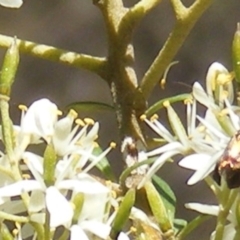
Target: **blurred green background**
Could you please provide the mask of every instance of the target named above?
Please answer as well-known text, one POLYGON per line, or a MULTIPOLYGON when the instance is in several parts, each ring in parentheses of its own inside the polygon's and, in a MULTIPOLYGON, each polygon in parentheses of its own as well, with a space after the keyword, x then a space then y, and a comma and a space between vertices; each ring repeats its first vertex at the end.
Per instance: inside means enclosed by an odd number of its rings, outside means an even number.
MULTIPOLYGON (((107 44, 104 23, 99 9, 89 0, 25 0, 23 6, 17 10, 7 9, 0 6, 0 34, 15 36, 22 39, 50 45, 69 50, 99 56, 107 56, 107 44)), ((231 44, 236 25, 240 18, 240 0, 215 0, 212 5, 205 13, 197 23, 175 59, 180 62, 172 68, 168 76, 168 83, 164 91, 157 86, 150 100, 150 104, 163 97, 190 91, 193 82, 198 81, 204 84, 207 68, 213 61, 218 61, 225 65, 228 69, 232 71, 231 58, 231 44)), ((89 72, 46 61, 27 55, 21 55, 21 61, 12 93, 11 105, 12 115, 17 123, 19 119, 19 112, 17 106, 21 103, 28 105, 39 98, 48 98, 54 102, 62 109, 67 105, 78 100, 86 100, 99 101, 111 104, 111 97, 107 84, 97 76, 89 72)), ((163 45, 174 24, 174 16, 168 0, 163 0, 160 5, 145 17, 135 32, 134 39, 136 62, 136 71, 140 80, 163 45)), ((159 170, 159 175, 169 182, 176 194, 178 200, 177 205, 177 215, 189 220, 196 215, 192 212, 184 209, 184 202, 195 202, 214 203, 215 199, 203 182, 190 187, 186 185, 186 181, 193 172, 182 169, 176 165, 165 164, 163 168, 159 170)), ((100 144, 105 148, 112 139, 119 142, 115 115, 111 113, 80 113, 80 117, 89 116, 99 120, 101 125, 100 134, 100 144)), ((214 220, 204 225, 187 239, 209 239, 209 234, 214 226, 214 220)), ((108 156, 118 175, 123 165, 118 149, 108 156)), ((184 108, 181 104, 177 105, 178 113, 184 117, 184 108)), ((124 0, 125 6, 130 6, 139 1, 124 0)), ((1 60, 5 50, 0 48, 1 60)), ((183 1, 187 6, 194 1, 183 1)))

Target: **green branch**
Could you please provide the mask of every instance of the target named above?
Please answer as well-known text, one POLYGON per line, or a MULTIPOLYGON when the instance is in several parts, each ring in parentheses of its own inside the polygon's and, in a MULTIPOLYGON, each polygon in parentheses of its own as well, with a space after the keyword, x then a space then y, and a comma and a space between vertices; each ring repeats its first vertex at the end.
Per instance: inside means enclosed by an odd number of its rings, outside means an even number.
MULTIPOLYGON (((105 80, 106 70, 105 72, 106 58, 95 57, 88 55, 75 53, 60 49, 50 46, 22 40, 17 40, 18 47, 20 52, 29 54, 34 56, 40 58, 56 62, 63 63, 63 64, 78 68, 82 68, 88 70, 97 74, 105 80)), ((0 47, 8 47, 12 44, 13 38, 8 36, 2 35, 0 33, 0 47)))
POLYGON ((162 0, 141 0, 128 10, 122 19, 121 22, 119 29, 119 34, 122 36, 128 36, 129 34, 130 32, 131 34, 136 27, 136 26, 139 22, 145 15, 159 4, 162 0))
POLYGON ((145 98, 148 98, 151 92, 157 83, 160 79, 165 70, 172 60, 184 42, 190 31, 193 27, 195 23, 198 19, 209 6, 212 2, 212 0, 196 0, 194 4, 190 8, 185 8, 179 0, 171 0, 174 11, 176 15, 176 24, 172 32, 168 38, 164 45, 150 67, 145 74, 141 82, 141 87, 145 98))

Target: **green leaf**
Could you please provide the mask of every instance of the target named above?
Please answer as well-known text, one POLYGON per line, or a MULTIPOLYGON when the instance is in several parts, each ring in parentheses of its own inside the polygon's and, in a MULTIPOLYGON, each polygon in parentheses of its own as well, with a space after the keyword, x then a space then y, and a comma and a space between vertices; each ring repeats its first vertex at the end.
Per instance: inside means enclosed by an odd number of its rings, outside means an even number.
POLYGON ((65 108, 68 110, 72 109, 76 111, 77 112, 97 112, 108 111, 112 112, 114 111, 114 107, 108 104, 99 102, 87 101, 83 101, 79 102, 75 102, 70 104, 65 108))
POLYGON ((153 184, 158 192, 161 196, 163 203, 164 204, 168 214, 172 221, 174 220, 175 213, 176 199, 175 195, 171 188, 170 187, 166 182, 156 175, 154 175, 152 179, 153 183, 153 184))
MULTIPOLYGON (((101 161, 98 162, 96 166, 104 175, 108 180, 115 181, 116 179, 116 178, 112 170, 108 160, 105 156, 101 161)), ((96 147, 95 149, 94 147, 93 154, 97 156, 101 154, 103 152, 101 148, 100 147, 96 147)))
POLYGON ((147 117, 151 117, 154 114, 159 110, 163 108, 164 107, 163 104, 165 101, 169 101, 170 103, 171 104, 176 102, 185 101, 183 100, 187 99, 191 97, 191 94, 181 94, 176 96, 175 96, 162 99, 154 104, 155 105, 150 106, 145 112, 145 114, 147 117))

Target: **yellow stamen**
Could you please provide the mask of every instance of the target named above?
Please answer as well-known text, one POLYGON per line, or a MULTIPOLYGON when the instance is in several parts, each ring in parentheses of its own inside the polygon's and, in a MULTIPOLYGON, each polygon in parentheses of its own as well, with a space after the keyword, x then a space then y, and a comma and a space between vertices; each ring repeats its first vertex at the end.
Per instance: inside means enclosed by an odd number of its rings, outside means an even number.
POLYGON ((167 108, 168 107, 170 106, 170 102, 168 101, 164 101, 163 104, 163 106, 167 108))
POLYGON ((18 108, 23 111, 27 111, 28 107, 27 109, 27 106, 23 105, 19 105, 18 108))
POLYGON ((197 130, 200 132, 200 133, 205 131, 206 129, 206 127, 204 126, 199 126, 197 130))
POLYGON ((19 230, 15 228, 15 230, 14 228, 12 232, 13 236, 17 236, 17 235, 19 232, 19 230))
POLYGON ((93 119, 89 118, 84 118, 84 122, 88 125, 94 125, 94 123, 95 123, 93 119))
POLYGON ((83 123, 85 122, 80 119, 76 119, 75 122, 76 124, 82 127, 83 127, 87 124, 83 123))
POLYGON ((143 113, 140 117, 140 120, 143 121, 147 119, 147 116, 144 114, 143 113))
POLYGON ((192 98, 186 98, 184 101, 184 103, 185 105, 190 104, 194 103, 193 102, 192 98))
POLYGON ((110 146, 112 149, 116 148, 116 144, 117 145, 115 142, 111 142, 110 145, 110 146))
POLYGON ((76 119, 78 115, 76 111, 72 109, 71 108, 68 114, 70 116, 74 118, 72 119, 76 119))
POLYGON ((150 119, 151 123, 152 122, 158 119, 158 115, 156 114, 154 114, 150 119))
POLYGON ((58 116, 62 116, 63 115, 62 111, 58 110, 57 109, 57 114, 58 116))
POLYGON ((131 234, 132 233, 136 233, 137 231, 137 229, 135 227, 131 226, 130 229, 131 234))
POLYGON ((22 174, 23 179, 25 179, 26 180, 31 178, 32 177, 28 174, 22 174))
POLYGON ((160 86, 163 91, 165 88, 166 83, 166 79, 164 77, 160 82, 160 86))
POLYGON ((227 115, 229 111, 228 109, 223 109, 218 115, 220 116, 218 117, 223 117, 227 115))
POLYGON ((228 74, 224 73, 219 73, 217 77, 217 84, 224 85, 230 84, 233 79, 234 75, 232 73, 228 74))

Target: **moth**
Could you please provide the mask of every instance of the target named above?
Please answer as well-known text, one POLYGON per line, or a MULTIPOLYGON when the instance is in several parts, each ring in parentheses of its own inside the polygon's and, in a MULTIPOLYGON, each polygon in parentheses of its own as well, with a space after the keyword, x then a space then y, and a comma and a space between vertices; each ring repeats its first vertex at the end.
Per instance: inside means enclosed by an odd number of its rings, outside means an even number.
POLYGON ((230 140, 222 156, 217 164, 213 173, 213 178, 220 186, 221 182, 221 177, 224 177, 229 189, 237 188, 240 187, 240 129, 230 140))

